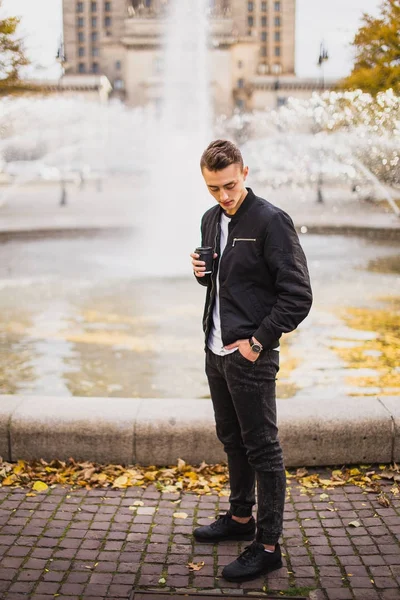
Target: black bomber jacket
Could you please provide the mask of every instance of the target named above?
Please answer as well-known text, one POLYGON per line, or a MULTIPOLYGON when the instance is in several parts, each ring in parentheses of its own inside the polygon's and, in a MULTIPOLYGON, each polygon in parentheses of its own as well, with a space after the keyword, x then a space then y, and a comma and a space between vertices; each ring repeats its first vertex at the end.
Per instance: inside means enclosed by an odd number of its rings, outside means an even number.
POLYGON ((287 213, 256 195, 247 187, 248 193, 238 210, 231 218, 227 243, 221 258, 220 255, 220 217, 223 209, 217 205, 208 210, 203 216, 201 224, 202 246, 211 246, 218 255, 214 261, 212 274, 196 279, 202 285, 207 287, 203 324, 206 345, 212 324, 212 314, 215 297, 218 266, 220 261, 219 291, 222 344, 227 345, 239 339, 254 337, 267 349, 278 347, 281 334, 293 331, 309 313, 312 302, 312 293, 306 259, 292 221, 287 213))

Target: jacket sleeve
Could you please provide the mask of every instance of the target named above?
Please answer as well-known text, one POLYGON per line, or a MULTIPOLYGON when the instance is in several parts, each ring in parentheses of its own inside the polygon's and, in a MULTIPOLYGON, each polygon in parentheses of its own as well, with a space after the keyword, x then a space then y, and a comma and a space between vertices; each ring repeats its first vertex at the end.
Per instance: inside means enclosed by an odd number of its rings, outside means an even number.
MULTIPOLYGON (((211 274, 208 274, 203 277, 197 277, 193 271, 194 276, 198 283, 203 286, 207 287, 211 280, 211 274)), ((202 246, 203 244, 204 230, 204 215, 201 221, 201 241, 200 245, 202 246)))
POLYGON ((264 245, 264 259, 275 281, 277 299, 270 314, 264 318, 259 327, 253 335, 265 348, 269 349, 283 333, 287 333, 295 329, 308 314, 312 304, 312 293, 306 258, 302 248, 291 218, 283 210, 274 215, 268 226, 268 230, 264 245))

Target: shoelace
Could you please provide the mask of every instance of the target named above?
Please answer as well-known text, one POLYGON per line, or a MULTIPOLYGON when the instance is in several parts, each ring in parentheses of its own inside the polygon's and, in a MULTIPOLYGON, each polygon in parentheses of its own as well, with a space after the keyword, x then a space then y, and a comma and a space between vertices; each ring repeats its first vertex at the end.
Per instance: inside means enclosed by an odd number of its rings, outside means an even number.
POLYGON ((226 523, 230 522, 231 518, 229 514, 221 514, 223 515, 219 515, 216 521, 211 524, 210 527, 213 529, 217 528, 221 523, 224 524, 228 524, 226 523))
POLYGON ((244 565, 248 564, 261 550, 260 544, 257 542, 253 542, 250 546, 245 546, 245 550, 241 553, 237 560, 238 560, 238 562, 244 565))

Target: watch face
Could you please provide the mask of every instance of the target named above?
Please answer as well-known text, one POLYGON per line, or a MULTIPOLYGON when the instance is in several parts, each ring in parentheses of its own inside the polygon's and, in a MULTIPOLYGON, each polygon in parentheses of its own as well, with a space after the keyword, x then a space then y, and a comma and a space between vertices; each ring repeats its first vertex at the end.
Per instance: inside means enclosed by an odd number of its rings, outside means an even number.
POLYGON ((252 351, 256 353, 260 353, 261 351, 261 346, 258 344, 254 343, 251 347, 252 351))

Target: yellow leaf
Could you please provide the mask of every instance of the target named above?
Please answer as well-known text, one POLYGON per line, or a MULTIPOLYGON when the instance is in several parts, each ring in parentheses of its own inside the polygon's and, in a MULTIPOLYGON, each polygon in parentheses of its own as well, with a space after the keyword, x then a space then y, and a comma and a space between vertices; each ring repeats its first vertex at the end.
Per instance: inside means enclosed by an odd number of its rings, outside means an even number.
POLYGON ((319 480, 321 484, 329 486, 333 486, 332 485, 333 482, 330 480, 325 479, 321 479, 319 480))
POLYGON ((323 494, 320 494, 320 499, 328 499, 329 497, 329 495, 325 493, 321 493, 323 494))
POLYGON ((4 486, 8 486, 14 484, 15 482, 15 476, 13 475, 9 475, 11 476, 7 476, 2 482, 3 487, 4 486))
POLYGON ((133 502, 133 506, 135 507, 140 506, 144 506, 144 502, 140 500, 137 500, 133 502))
POLYGON ((146 473, 145 471, 144 477, 146 480, 153 481, 156 479, 156 472, 147 471, 146 473))
POLYGON ((112 487, 117 487, 115 488, 121 487, 125 487, 128 482, 128 477, 124 475, 122 476, 120 476, 115 479, 112 485, 112 487))
POLYGON ((45 482, 41 481, 35 481, 32 487, 32 489, 39 492, 44 491, 48 490, 48 486, 45 482))
POLYGON ((350 476, 354 476, 361 475, 361 471, 357 468, 354 468, 349 471, 350 476))
POLYGON ((158 582, 158 583, 163 584, 167 583, 166 582, 166 579, 163 577, 159 579, 158 582))
POLYGON ((182 519, 186 519, 188 516, 188 514, 184 512, 177 512, 173 514, 174 519, 175 518, 182 519))
POLYGON ((32 492, 28 493, 25 495, 28 497, 36 497, 36 494, 32 492))
POLYGON ((18 461, 18 464, 14 467, 13 472, 17 475, 23 472, 25 468, 24 462, 22 461, 18 461))

